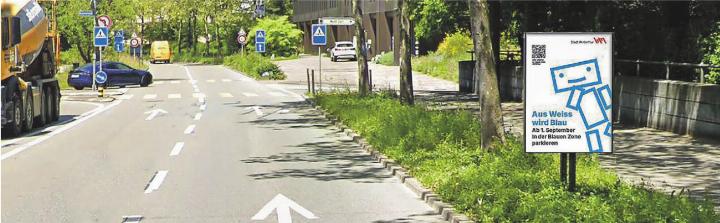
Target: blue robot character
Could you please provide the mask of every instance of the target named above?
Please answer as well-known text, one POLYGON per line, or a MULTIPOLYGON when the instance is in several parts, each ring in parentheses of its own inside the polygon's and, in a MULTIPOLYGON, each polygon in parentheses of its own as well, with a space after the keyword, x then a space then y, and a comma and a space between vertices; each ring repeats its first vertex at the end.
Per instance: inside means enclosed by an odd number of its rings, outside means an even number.
POLYGON ((586 130, 585 135, 589 152, 603 152, 601 140, 601 135, 612 137, 611 123, 608 117, 611 107, 611 90, 608 84, 603 84, 597 59, 592 59, 549 68, 553 84, 553 89, 556 94, 569 93, 566 107, 579 112, 586 130))

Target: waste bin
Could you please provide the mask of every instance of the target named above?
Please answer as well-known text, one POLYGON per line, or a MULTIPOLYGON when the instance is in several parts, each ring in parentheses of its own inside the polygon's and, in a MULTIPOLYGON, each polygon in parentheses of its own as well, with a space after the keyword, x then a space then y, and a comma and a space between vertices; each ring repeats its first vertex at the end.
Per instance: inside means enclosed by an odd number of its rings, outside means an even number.
POLYGON ((475 60, 469 60, 467 61, 459 61, 459 91, 462 93, 472 93, 475 91, 474 76, 475 60))

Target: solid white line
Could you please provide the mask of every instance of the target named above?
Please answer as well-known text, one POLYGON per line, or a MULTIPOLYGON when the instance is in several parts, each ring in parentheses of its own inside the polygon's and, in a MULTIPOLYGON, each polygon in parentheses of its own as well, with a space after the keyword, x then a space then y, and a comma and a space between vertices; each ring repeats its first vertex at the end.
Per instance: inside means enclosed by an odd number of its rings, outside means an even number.
POLYGON ((103 104, 87 102, 77 101, 63 101, 66 102, 86 104, 97 106, 91 110, 81 114, 71 119, 66 120, 61 122, 55 123, 50 127, 37 129, 24 135, 22 135, 13 139, 6 140, 2 140, 2 143, 0 147, 5 147, 16 142, 39 134, 45 132, 51 132, 56 129, 67 123, 72 122, 80 118, 90 114, 103 107, 103 104))
POLYGON ((170 81, 171 84, 178 84, 181 82, 177 80, 173 80, 175 81, 170 81))
POLYGON ((165 83, 165 81, 155 81, 154 80, 153 85, 160 85, 165 83))
POLYGON ((145 190, 146 195, 147 194, 152 192, 155 190, 159 189, 160 186, 164 180, 167 175, 168 171, 166 170, 160 170, 162 171, 158 171, 156 175, 154 176, 149 184, 145 190))
POLYGON ((181 151, 184 145, 184 142, 177 142, 174 146, 169 156, 178 156, 181 151))
POLYGON ((195 125, 190 125, 184 130, 184 134, 190 134, 194 132, 195 125))
POLYGON ((155 94, 148 94, 144 95, 143 99, 149 100, 147 99, 153 99, 157 98, 157 95, 155 94))
POLYGON ((200 112, 196 113, 195 117, 194 115, 194 120, 198 120, 202 117, 202 113, 198 113, 200 112))
POLYGON ((193 81, 195 80, 192 76, 190 71, 189 70, 187 66, 184 66, 185 70, 186 70, 186 74, 189 80, 193 81))
POLYGON ((254 97, 259 96, 257 94, 253 93, 244 93, 246 92, 242 93, 244 96, 249 97, 254 97))
POLYGON ((168 99, 177 99, 181 98, 181 94, 168 94, 168 99))
POLYGON ((229 93, 225 92, 221 93, 219 93, 219 96, 225 98, 229 98, 233 97, 233 95, 229 93))
POLYGON ((88 115, 84 116, 85 113, 79 118, 74 121, 51 132, 35 140, 25 144, 21 146, 6 153, 2 154, 0 160, 4 160, 25 150, 46 140, 53 136, 63 132, 71 128, 76 126, 81 123, 96 115, 101 113, 121 103, 123 101, 118 101, 110 104, 106 106, 96 108, 88 115))

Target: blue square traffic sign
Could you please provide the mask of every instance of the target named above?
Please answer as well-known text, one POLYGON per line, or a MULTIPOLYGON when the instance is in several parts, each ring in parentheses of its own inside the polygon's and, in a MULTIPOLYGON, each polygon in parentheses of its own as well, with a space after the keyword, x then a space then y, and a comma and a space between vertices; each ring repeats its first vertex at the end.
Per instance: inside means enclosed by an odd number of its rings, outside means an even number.
POLYGON ((266 41, 266 32, 263 30, 257 30, 256 33, 255 38, 255 42, 258 43, 265 43, 266 41))
POLYGON ((95 27, 94 30, 94 46, 99 47, 103 47, 107 46, 109 41, 108 38, 108 31, 109 31, 107 27, 95 27))
POLYGON ((256 52, 260 53, 264 53, 266 50, 266 44, 263 42, 256 42, 255 45, 256 52))
POLYGON ((327 26, 324 24, 312 24, 311 32, 312 34, 312 45, 326 45, 327 43, 327 26))
POLYGON ((116 35, 114 39, 114 47, 117 52, 123 52, 124 50, 124 38, 121 36, 116 35))

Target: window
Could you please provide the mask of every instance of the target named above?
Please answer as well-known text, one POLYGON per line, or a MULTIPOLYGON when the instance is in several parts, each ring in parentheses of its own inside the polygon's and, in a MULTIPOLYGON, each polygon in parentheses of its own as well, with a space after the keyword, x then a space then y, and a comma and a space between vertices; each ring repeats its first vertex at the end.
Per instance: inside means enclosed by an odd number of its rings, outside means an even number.
POLYGON ((117 63, 117 65, 116 63, 117 69, 134 69, 132 68, 127 65, 121 63, 117 63))

